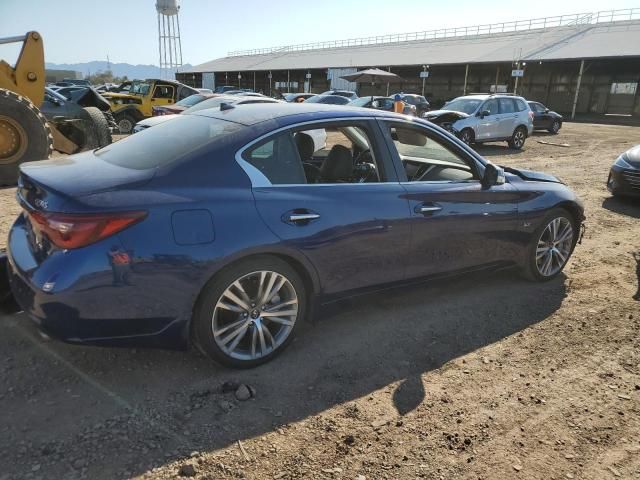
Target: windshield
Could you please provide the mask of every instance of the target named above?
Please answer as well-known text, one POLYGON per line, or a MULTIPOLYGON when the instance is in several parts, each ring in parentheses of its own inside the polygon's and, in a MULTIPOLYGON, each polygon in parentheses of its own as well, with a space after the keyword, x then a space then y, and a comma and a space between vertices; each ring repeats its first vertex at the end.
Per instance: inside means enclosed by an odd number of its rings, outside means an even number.
POLYGON ((131 86, 129 90, 129 93, 134 94, 138 94, 143 96, 148 94, 150 90, 151 86, 149 83, 145 82, 132 82, 131 86))
POLYGON ((194 151, 212 142, 234 133, 243 128, 241 125, 223 120, 191 115, 179 115, 169 121, 159 124, 104 147, 96 151, 95 155, 108 163, 131 169, 142 170, 160 167, 180 159, 194 151))
POLYGON ((470 115, 474 113, 482 102, 482 99, 455 99, 443 107, 443 110, 448 110, 460 112, 465 113, 470 115))
POLYGON ((199 103, 206 99, 207 97, 203 95, 199 94, 195 94, 187 97, 175 103, 177 104, 174 105, 179 106, 190 107, 199 103))
POLYGON ((368 97, 361 97, 357 99, 353 100, 349 103, 349 106, 362 107, 366 105, 371 101, 371 97, 367 96, 368 97))

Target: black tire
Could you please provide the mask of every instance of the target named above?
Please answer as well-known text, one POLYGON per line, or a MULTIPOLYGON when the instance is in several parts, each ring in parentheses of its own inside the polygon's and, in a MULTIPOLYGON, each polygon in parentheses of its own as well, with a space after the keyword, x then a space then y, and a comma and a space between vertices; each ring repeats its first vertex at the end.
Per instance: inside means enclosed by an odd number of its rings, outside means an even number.
POLYGON ((468 128, 465 128, 460 132, 459 137, 464 143, 468 145, 472 145, 474 143, 475 139, 475 135, 472 129, 468 128))
POLYGON ((111 133, 107 119, 102 111, 96 107, 85 107, 84 110, 88 115, 93 125, 96 140, 98 145, 93 148, 103 147, 112 143, 112 138, 111 133))
POLYGON ((306 289, 304 283, 294 268, 279 258, 265 255, 253 257, 238 262, 224 269, 210 280, 203 290, 196 304, 191 326, 191 340, 199 350, 217 362, 228 367, 241 369, 254 367, 269 361, 282 352, 293 339, 300 326, 305 320, 309 310, 306 289), (246 360, 234 358, 223 351, 218 345, 213 334, 212 321, 215 307, 224 292, 237 280, 253 272, 266 270, 275 272, 285 277, 293 287, 297 296, 299 308, 295 322, 292 329, 284 341, 272 352, 258 359, 246 360))
POLYGON ((137 123, 135 118, 130 114, 126 112, 116 113, 114 115, 115 121, 118 126, 119 132, 122 134, 128 134, 132 133, 134 125, 137 123))
POLYGON ((520 126, 515 129, 513 133, 511 138, 508 142, 509 148, 519 150, 524 146, 527 136, 527 131, 524 127, 520 126))
POLYGON ((558 133, 560 129, 562 124, 561 123, 559 120, 554 120, 551 126, 548 130, 549 132, 553 134, 557 134, 558 133))
POLYGON ((0 185, 14 185, 19 175, 19 164, 26 162, 47 159, 53 151, 53 137, 46 119, 30 100, 9 90, 0 89, 0 185))
POLYGON ((539 227, 532 236, 532 240, 526 250, 523 264, 521 268, 521 273, 526 280, 541 282, 551 280, 561 273, 570 259, 573 252, 579 236, 579 226, 574 217, 569 211, 563 208, 555 208, 548 213, 544 218, 539 227), (573 237, 569 254, 566 260, 560 269, 551 275, 545 276, 538 269, 536 261, 536 254, 539 241, 544 231, 551 222, 551 221, 559 217, 563 217, 571 223, 573 230, 573 237))

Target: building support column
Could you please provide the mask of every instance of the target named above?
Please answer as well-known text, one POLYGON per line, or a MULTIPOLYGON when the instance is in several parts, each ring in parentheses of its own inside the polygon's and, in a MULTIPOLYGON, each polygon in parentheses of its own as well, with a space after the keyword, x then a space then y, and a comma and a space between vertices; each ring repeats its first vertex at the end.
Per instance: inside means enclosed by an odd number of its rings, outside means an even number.
POLYGON ((290 70, 287 70, 287 92, 289 92, 291 91, 290 84, 290 70))
POLYGON ((578 100, 580 87, 584 69, 584 60, 581 60, 580 68, 578 77, 577 82, 574 98, 571 116, 572 121, 575 117, 576 109, 578 100))
POLYGON ((469 68, 469 64, 466 64, 465 73, 464 85, 463 90, 463 95, 466 95, 467 91, 467 84, 469 68))
POLYGON ((255 93, 256 90, 256 73, 254 70, 253 79, 253 89, 255 93))
POLYGON ((498 90, 498 85, 500 70, 500 66, 498 63, 497 67, 495 80, 494 87, 494 92, 492 93, 498 93, 497 88, 498 90))
MULTIPOLYGON (((387 84, 386 89, 386 95, 388 98, 389 94, 389 90, 390 86, 388 82, 387 84)), ((389 67, 388 66, 388 71, 391 72, 391 68, 389 67)))

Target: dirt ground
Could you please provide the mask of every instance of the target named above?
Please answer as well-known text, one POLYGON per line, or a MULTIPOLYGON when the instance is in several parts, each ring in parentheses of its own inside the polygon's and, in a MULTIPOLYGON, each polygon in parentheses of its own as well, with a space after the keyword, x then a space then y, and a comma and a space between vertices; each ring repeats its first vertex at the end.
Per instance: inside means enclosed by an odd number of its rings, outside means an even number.
MULTIPOLYGON (((585 200, 588 231, 562 276, 546 284, 530 284, 511 272, 476 275, 343 302, 323 311, 319 322, 307 327, 285 353, 271 363, 250 371, 227 371, 192 352, 78 347, 42 340, 24 314, 0 317, 0 479, 150 478, 249 479, 632 479, 640 477, 640 303, 632 298, 638 289, 640 267, 633 255, 640 255, 640 202, 613 200, 604 187, 608 170, 617 154, 640 142, 640 128, 567 123, 558 136, 536 134, 519 153, 498 144, 478 149, 497 163, 547 171, 562 177, 585 200), (220 387, 229 380, 254 386, 257 397, 241 403, 220 387), (537 140, 569 143, 568 148, 541 144, 537 140)), ((3 241, 16 210, 12 189, 0 191, 0 237, 3 241)))

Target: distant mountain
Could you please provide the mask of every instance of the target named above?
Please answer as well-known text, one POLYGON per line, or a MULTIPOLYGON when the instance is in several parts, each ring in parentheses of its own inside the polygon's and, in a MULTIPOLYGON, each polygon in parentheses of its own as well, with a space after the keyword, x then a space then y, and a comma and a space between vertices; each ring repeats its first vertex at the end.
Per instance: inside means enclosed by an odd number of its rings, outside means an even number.
MULTIPOLYGON (((152 65, 133 65, 126 63, 111 63, 110 68, 114 76, 120 77, 125 75, 130 79, 136 79, 157 78, 160 74, 160 70, 158 66, 152 65)), ((93 61, 81 63, 67 64, 45 63, 46 69, 71 70, 80 72, 85 76, 89 74, 94 74, 100 71, 106 71, 110 65, 105 61, 93 61)), ((185 64, 180 68, 186 70, 193 66, 189 64, 185 64)))

